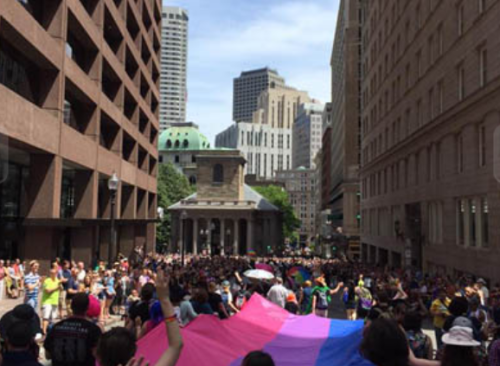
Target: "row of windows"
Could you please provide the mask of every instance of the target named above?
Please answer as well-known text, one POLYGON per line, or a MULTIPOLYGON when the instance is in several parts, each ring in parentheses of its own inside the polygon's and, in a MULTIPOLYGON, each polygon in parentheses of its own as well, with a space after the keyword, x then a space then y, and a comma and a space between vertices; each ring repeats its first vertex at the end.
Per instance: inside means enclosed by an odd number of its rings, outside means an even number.
MULTIPOLYGON (((264 153, 255 153, 249 152, 246 157, 247 161, 246 169, 248 174, 255 174, 259 177, 268 177, 268 154, 264 153)), ((290 171, 291 165, 291 160, 290 155, 286 155, 286 164, 284 167, 283 155, 269 154, 270 171, 270 175, 274 177, 275 171, 280 171, 285 169, 290 171)))
MULTIPOLYGON (((246 146, 261 146, 268 147, 268 133, 260 131, 246 131, 246 146)), ((277 134, 277 148, 284 149, 284 134, 277 134)), ((273 148, 275 147, 275 134, 270 132, 270 147, 273 148)), ((291 149, 291 141, 290 134, 286 134, 286 149, 291 149)), ((245 131, 241 131, 240 145, 245 147, 245 131)))
MULTIPOLYGON (((403 127, 400 117, 382 133, 368 144, 364 152, 364 162, 367 163, 391 146, 389 142, 392 136, 392 146, 419 129, 427 123, 431 121, 444 111, 444 83, 441 79, 435 87, 431 87, 428 92, 426 97, 417 99, 413 113, 411 107, 407 108, 404 114, 403 127), (381 144, 385 137, 385 143, 381 144), (377 147, 377 139, 379 142, 377 147)), ((477 78, 479 87, 484 87, 488 80, 488 52, 484 45, 477 50, 477 78)), ((466 87, 466 70, 464 66, 464 62, 460 62, 456 69, 457 89, 456 95, 458 101, 462 101, 466 96, 468 91, 466 87)), ((365 135, 369 133, 370 129, 374 127, 370 125, 370 120, 366 117, 363 122, 363 132, 365 135)), ((372 121, 377 121, 377 106, 375 106, 370 116, 372 121)), ((386 91, 385 107, 383 112, 388 113, 389 111, 388 101, 389 99, 386 91)))
MULTIPOLYGON (((366 109, 369 101, 375 96, 386 81, 389 73, 394 67, 405 50, 400 47, 401 38, 399 34, 397 40, 392 46, 392 52, 385 54, 385 63, 380 63, 378 69, 371 78, 369 83, 363 93, 363 104, 366 109)), ((379 102, 372 106, 369 117, 372 122, 364 121, 368 128, 365 133, 373 128, 378 120, 402 99, 404 92, 401 88, 403 79, 399 74, 392 82, 392 87, 389 85, 381 95, 379 102)), ((437 25, 436 32, 429 36, 426 49, 428 70, 443 53, 444 49, 443 23, 437 25)), ((416 70, 416 80, 411 80, 412 76, 412 62, 408 62, 404 70, 405 78, 404 83, 405 90, 408 90, 424 76, 424 58, 422 48, 415 53, 414 61, 416 70)), ((488 54, 485 45, 481 45, 478 49, 477 54, 478 85, 482 87, 488 82, 488 54)), ((462 100, 466 96, 465 83, 466 78, 465 69, 462 62, 457 68, 458 92, 457 90, 458 100, 462 100)), ((464 3, 457 7, 458 12, 457 16, 458 38, 464 33, 464 3)), ((413 40, 409 33, 409 20, 407 21, 405 34, 406 45, 409 45, 413 40)), ((376 58, 380 52, 376 49, 376 40, 371 51, 373 55, 372 60, 376 58)), ((369 59, 367 58, 364 65, 365 69, 365 76, 369 65, 369 59)), ((433 91, 429 91, 430 98, 433 91)), ((442 97, 442 89, 440 94, 442 97)))
POLYGON ((473 157, 476 162, 475 164, 469 164, 470 167, 482 168, 486 166, 488 156, 487 154, 489 142, 493 143, 491 135, 489 141, 486 126, 483 124, 476 126, 472 134, 466 136, 461 132, 454 136, 452 153, 454 158, 449 158, 442 156, 442 144, 440 141, 432 143, 427 147, 409 156, 378 172, 372 174, 363 180, 363 195, 367 198, 394 192, 412 185, 417 185, 439 180, 442 175, 442 161, 454 161, 454 172, 461 175, 465 170, 466 147, 464 143, 464 138, 467 137, 469 144, 467 151, 472 152, 470 144, 475 150, 475 154, 473 157))

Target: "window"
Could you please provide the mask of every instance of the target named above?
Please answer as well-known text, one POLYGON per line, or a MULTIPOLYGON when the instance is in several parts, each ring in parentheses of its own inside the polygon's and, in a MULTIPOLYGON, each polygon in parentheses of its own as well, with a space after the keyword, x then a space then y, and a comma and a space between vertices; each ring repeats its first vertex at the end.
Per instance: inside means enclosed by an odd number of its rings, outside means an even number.
POLYGON ((438 114, 439 114, 443 113, 444 109, 444 92, 443 81, 440 81, 438 84, 438 114))
POLYGON ((433 35, 431 35, 428 40, 428 58, 429 66, 434 64, 434 39, 433 35))
POLYGON ((456 146, 457 162, 457 171, 458 173, 462 173, 464 168, 463 153, 463 137, 461 134, 457 136, 456 146))
POLYGON ((440 176, 440 174, 441 160, 440 162, 441 157, 440 152, 441 154, 441 145, 439 141, 436 146, 436 171, 435 176, 436 174, 436 180, 439 180, 440 176))
POLYGON ((489 226, 488 213, 489 210, 488 205, 488 199, 486 198, 482 198, 481 201, 481 214, 482 240, 482 246, 484 247, 488 247, 489 241, 489 229, 488 224, 489 226))
POLYGON ((416 26, 418 31, 421 28, 422 24, 422 17, 421 13, 422 13, 420 4, 418 4, 416 8, 416 26))
POLYGON ((429 121, 432 121, 434 118, 434 90, 432 87, 429 91, 428 96, 428 109, 429 109, 428 113, 429 121))
POLYGON ((180 156, 179 155, 175 155, 174 160, 175 163, 179 163, 180 161, 180 156))
POLYGON ((468 216, 469 224, 469 244, 472 248, 476 246, 476 200, 474 199, 470 199, 468 200, 469 212, 469 218, 468 216))
POLYGON ((479 149, 479 166, 482 167, 486 165, 486 129, 484 125, 483 125, 479 127, 478 135, 479 139, 478 143, 479 149))
POLYGON ((485 47, 483 47, 478 51, 479 53, 479 73, 480 73, 479 77, 480 83, 479 81, 480 87, 484 87, 486 85, 487 81, 487 51, 485 47))
POLYGON ((464 32, 464 4, 460 4, 457 9, 457 18, 458 36, 462 36, 464 32))
POLYGON ((224 169, 222 165, 220 164, 216 164, 213 168, 213 183, 223 183, 224 179, 224 169))
POLYGON ((478 0, 479 15, 480 13, 481 15, 484 11, 486 6, 486 0, 478 0))
POLYGON ((406 78, 406 89, 409 89, 411 85, 410 76, 410 68, 411 66, 409 62, 406 66, 405 74, 406 78))
POLYGON ((420 100, 418 100, 417 103, 416 111, 417 127, 418 128, 422 127, 423 123, 422 122, 423 118, 422 117, 422 101, 420 100))
POLYGON ((457 203, 457 244, 460 245, 464 245, 465 214, 465 201, 463 200, 458 200, 457 203))
POLYGON ((444 41, 443 30, 443 26, 441 23, 438 27, 437 31, 438 35, 438 57, 439 57, 443 54, 444 48, 444 41))
POLYGON ((457 72, 458 84, 458 97, 459 101, 462 101, 465 96, 465 71, 464 66, 462 63, 458 68, 457 72))
POLYGON ((442 243, 442 202, 432 202, 428 204, 428 230, 429 230, 428 234, 430 243, 442 243))

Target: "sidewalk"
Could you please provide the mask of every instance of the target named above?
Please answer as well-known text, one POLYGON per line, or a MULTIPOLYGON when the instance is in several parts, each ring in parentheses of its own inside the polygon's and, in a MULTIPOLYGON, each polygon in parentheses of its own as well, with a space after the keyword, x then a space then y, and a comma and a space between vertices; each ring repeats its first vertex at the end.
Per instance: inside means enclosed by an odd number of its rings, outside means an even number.
POLYGON ((6 313, 11 310, 16 306, 23 303, 23 298, 13 299, 4 298, 3 300, 0 300, 0 318, 6 313))

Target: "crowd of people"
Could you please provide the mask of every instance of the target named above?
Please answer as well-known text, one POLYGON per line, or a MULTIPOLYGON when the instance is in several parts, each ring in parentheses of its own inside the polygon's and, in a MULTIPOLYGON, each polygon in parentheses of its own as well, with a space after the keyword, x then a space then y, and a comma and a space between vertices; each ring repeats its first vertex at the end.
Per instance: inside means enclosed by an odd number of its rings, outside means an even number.
MULTIPOLYGON (((500 366, 500 290, 498 284, 488 284, 484 279, 466 275, 456 278, 440 275, 428 275, 421 272, 364 265, 344 260, 297 257, 282 258, 187 256, 185 266, 177 255, 149 254, 132 261, 121 256, 110 266, 101 261, 88 266, 84 263, 55 259, 45 277, 39 274, 39 264, 35 261, 25 264, 18 260, 7 263, 0 262, 1 291, 4 296, 22 296, 25 302, 0 319, 0 336, 2 340, 3 365, 21 364, 38 365, 39 348, 43 346, 45 357, 55 365, 93 365, 97 359, 102 366, 139 365, 144 361, 134 359, 136 341, 163 323, 166 327, 170 346, 157 365, 175 365, 182 348, 181 329, 202 314, 226 319, 240 312, 253 294, 257 293, 293 314, 331 317, 336 307, 342 306, 347 320, 364 320, 365 328, 360 350, 362 355, 377 366, 439 365, 444 366, 500 366), (421 329, 426 322, 433 325, 437 345, 433 345, 432 339, 421 329), (245 275, 250 269, 271 273, 269 281, 256 276, 245 275), (123 326, 116 326, 106 331, 110 319, 123 322, 123 326)), ((247 355, 242 364, 246 366, 267 366, 273 364, 271 356, 258 351, 247 355)))

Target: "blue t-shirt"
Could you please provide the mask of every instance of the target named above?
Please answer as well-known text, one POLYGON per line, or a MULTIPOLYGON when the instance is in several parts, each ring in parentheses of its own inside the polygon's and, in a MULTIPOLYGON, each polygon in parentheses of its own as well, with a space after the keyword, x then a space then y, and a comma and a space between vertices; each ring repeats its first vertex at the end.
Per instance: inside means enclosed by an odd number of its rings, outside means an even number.
POLYGON ((106 285, 107 289, 107 293, 110 294, 115 294, 114 283, 114 277, 109 277, 107 280, 106 285))
POLYGON ((68 269, 64 269, 60 271, 60 275, 59 278, 62 279, 66 279, 67 281, 63 283, 62 282, 63 288, 66 292, 67 291, 70 278, 71 278, 71 271, 68 269))
POLYGON ((28 285, 32 285, 35 284, 40 281, 40 276, 37 274, 29 273, 29 274, 25 276, 24 285, 25 283, 26 291, 26 298, 29 299, 33 299, 37 300, 38 298, 39 290, 39 286, 35 286, 32 290, 28 290, 28 285))

